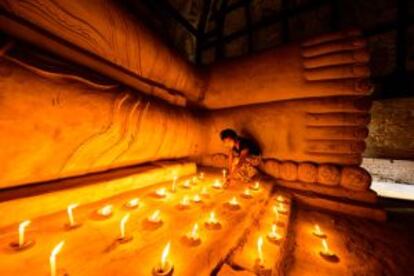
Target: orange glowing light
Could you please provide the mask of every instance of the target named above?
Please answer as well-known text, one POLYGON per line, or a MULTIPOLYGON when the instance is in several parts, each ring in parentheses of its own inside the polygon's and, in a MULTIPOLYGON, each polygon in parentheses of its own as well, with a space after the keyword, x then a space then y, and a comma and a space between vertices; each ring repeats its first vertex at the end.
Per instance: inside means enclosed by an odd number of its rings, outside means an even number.
POLYGON ((73 214, 73 209, 79 206, 79 204, 75 203, 74 204, 70 204, 67 208, 67 212, 69 223, 70 226, 74 226, 75 224, 75 222, 73 214))
POLYGON ((272 224, 271 230, 268 234, 268 238, 275 241, 280 240, 282 236, 278 233, 277 225, 276 224, 272 224))
POLYGON ((318 224, 315 224, 314 227, 313 234, 318 237, 322 237, 326 236, 324 232, 321 229, 318 224))
POLYGON ((198 230, 198 225, 197 223, 195 224, 194 225, 191 232, 187 235, 190 239, 196 240, 199 239, 198 230))
POLYGON ((277 201, 281 203, 284 203, 285 201, 284 197, 280 195, 278 196, 277 197, 277 201))
POLYGON ((166 195, 166 188, 162 187, 164 188, 160 188, 155 191, 155 194, 160 197, 165 197, 166 195))
POLYGON ((327 255, 332 255, 332 253, 329 248, 328 243, 326 239, 323 239, 321 240, 323 248, 323 253, 325 253, 327 255))
POLYGON ((174 192, 176 191, 176 185, 178 178, 177 174, 176 176, 175 174, 173 177, 172 187, 171 185, 171 191, 174 192))
POLYGON ((253 190, 257 190, 256 191, 260 189, 260 184, 257 180, 253 185, 252 184, 250 188, 253 190))
POLYGON ((223 169, 222 171, 223 179, 226 179, 227 173, 226 169, 223 169))
POLYGON ((250 190, 246 188, 244 191, 244 195, 247 196, 251 196, 251 194, 250 190))
POLYGON ((189 204, 189 197, 186 195, 185 195, 180 202, 180 205, 183 206, 188 206, 189 204))
POLYGON ((201 202, 201 199, 199 195, 197 193, 195 196, 194 194, 193 201, 197 203, 201 202))
POLYGON ((65 242, 63 241, 61 241, 54 247, 51 253, 49 258, 50 268, 50 272, 51 276, 56 276, 56 257, 61 250, 64 245, 65 242))
POLYGON ((222 188, 222 183, 217 179, 216 179, 213 184, 213 188, 220 189, 222 188))
POLYGON ((218 221, 214 212, 215 211, 212 211, 209 216, 209 218, 208 223, 215 224, 219 223, 218 222, 218 221))
POLYGON ((18 231, 18 246, 21 247, 24 245, 25 239, 25 229, 30 225, 31 221, 29 220, 25 220, 19 224, 18 231))
POLYGON ((201 180, 204 179, 205 174, 203 173, 205 172, 200 172, 199 177, 201 180))
POLYGON ((125 239, 126 235, 126 224, 129 219, 130 215, 128 212, 121 220, 120 223, 120 237, 121 239, 125 239))
POLYGON ((258 262, 261 266, 264 262, 263 253, 263 238, 264 237, 260 236, 257 241, 257 250, 258 258, 258 262))
POLYGON ((233 206, 238 206, 239 204, 236 197, 234 195, 229 202, 230 205, 233 206))
POLYGON ((139 200, 140 202, 139 198, 135 198, 131 199, 124 205, 128 208, 134 208, 138 206, 139 204, 139 200))
POLYGON ((186 180, 185 182, 184 180, 183 187, 187 189, 192 187, 191 186, 190 180, 186 180))

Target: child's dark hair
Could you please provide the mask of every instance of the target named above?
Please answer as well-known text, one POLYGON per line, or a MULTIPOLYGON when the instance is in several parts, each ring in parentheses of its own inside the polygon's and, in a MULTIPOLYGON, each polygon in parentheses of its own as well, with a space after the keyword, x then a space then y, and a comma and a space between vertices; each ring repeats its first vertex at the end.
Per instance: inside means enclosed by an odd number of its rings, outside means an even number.
POLYGON ((232 129, 225 129, 220 132, 220 136, 221 140, 223 140, 229 138, 235 140, 237 140, 238 136, 236 132, 232 129))

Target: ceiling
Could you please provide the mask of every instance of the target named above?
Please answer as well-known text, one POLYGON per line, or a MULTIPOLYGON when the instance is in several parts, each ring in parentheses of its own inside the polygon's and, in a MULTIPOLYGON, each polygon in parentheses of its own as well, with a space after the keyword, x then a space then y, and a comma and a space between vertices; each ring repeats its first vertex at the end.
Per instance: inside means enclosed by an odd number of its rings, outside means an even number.
POLYGON ((226 58, 236 57, 271 48, 293 41, 301 40, 310 36, 356 26, 362 29, 368 38, 372 56, 372 64, 373 79, 377 86, 375 98, 390 98, 414 96, 414 26, 414 1, 404 0, 250 0, 128 0, 126 5, 130 10, 163 38, 165 42, 176 48, 182 55, 192 62, 203 65, 226 58))

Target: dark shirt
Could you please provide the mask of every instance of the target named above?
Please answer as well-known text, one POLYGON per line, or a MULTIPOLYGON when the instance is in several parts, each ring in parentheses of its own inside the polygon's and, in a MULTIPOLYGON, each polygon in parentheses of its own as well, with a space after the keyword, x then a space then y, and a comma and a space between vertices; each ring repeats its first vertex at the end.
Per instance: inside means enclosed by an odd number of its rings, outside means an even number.
POLYGON ((253 141, 247 138, 241 137, 239 137, 238 140, 238 146, 237 144, 234 148, 233 146, 233 151, 237 156, 240 155, 241 151, 247 149, 249 155, 257 156, 261 155, 261 151, 258 145, 253 141))

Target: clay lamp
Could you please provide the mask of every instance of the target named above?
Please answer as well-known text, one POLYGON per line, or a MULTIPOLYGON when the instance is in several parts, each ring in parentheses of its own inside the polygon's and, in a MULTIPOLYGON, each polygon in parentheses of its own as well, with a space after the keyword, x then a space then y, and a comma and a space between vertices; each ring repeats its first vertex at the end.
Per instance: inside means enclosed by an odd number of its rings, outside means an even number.
POLYGON ((198 227, 199 227, 197 223, 195 223, 191 231, 184 236, 185 243, 190 246, 196 246, 200 244, 201 243, 201 239, 198 233, 198 227))
POLYGON ((200 193, 202 196, 208 196, 209 195, 208 188, 207 187, 203 187, 200 193))
POLYGON ((173 274, 174 267, 173 266, 168 260, 168 256, 170 249, 170 242, 168 242, 166 246, 164 248, 161 256, 161 260, 159 264, 155 267, 153 268, 152 273, 155 276, 169 276, 173 274))
POLYGON ((255 190, 253 191, 258 191, 260 188, 260 184, 257 180, 254 184, 250 185, 250 189, 255 190))
POLYGON ((182 185, 182 187, 186 189, 190 189, 191 187, 191 185, 190 180, 186 180, 182 185))
POLYGON ((319 252, 322 257, 327 260, 332 262, 336 262, 339 260, 335 253, 330 250, 326 239, 324 238, 321 240, 322 244, 322 248, 320 252, 319 252))
POLYGON ((326 238, 326 234, 322 231, 318 224, 315 224, 314 226, 313 235, 320 238, 326 238))
POLYGON ((121 243, 125 243, 130 241, 134 238, 131 235, 127 236, 126 233, 126 224, 129 219, 130 215, 128 212, 121 220, 120 223, 120 235, 117 241, 121 243))
POLYGON ((202 201, 201 196, 200 198, 199 194, 195 194, 193 198, 193 202, 197 203, 201 203, 202 201))
POLYGON ((97 214, 101 217, 104 218, 108 218, 112 216, 113 212, 113 206, 111 205, 105 205, 105 206, 97 210, 97 214))
POLYGON ((248 199, 252 198, 252 195, 249 189, 246 188, 241 195, 242 197, 248 199))
POLYGON ((283 203, 279 203, 277 208, 278 212, 278 213, 283 214, 284 214, 284 215, 288 213, 288 211, 283 203))
POLYGON ((263 238, 264 237, 260 236, 257 241, 257 258, 255 264, 255 265, 258 270, 262 270, 264 267, 263 249, 263 238))
POLYGON ((56 261, 56 257, 61 250, 64 245, 65 242, 63 241, 61 241, 54 247, 51 253, 49 258, 50 270, 50 275, 52 276, 56 276, 57 274, 56 261))
POLYGON ((139 201, 139 198, 134 198, 132 199, 131 199, 127 202, 126 202, 124 206, 126 207, 124 208, 130 209, 134 209, 138 207, 140 199, 139 201))
POLYGON ((81 224, 76 222, 74 218, 73 212, 73 208, 74 209, 80 205, 76 203, 72 204, 70 204, 67 208, 68 223, 66 225, 65 223, 65 228, 68 230, 74 229, 80 227, 81 225, 81 224))
POLYGON ((166 188, 160 188, 155 191, 155 196, 159 198, 165 198, 167 193, 166 188))
POLYGON ((171 186, 171 192, 175 193, 176 191, 176 189, 178 177, 179 176, 175 175, 174 174, 173 179, 171 186))
POLYGON ((240 209, 240 205, 235 196, 233 196, 227 203, 228 208, 233 209, 231 210, 236 210, 240 209))
POLYGON ((223 187, 222 183, 217 179, 213 182, 213 183, 212 187, 216 189, 222 189, 223 187))
POLYGON ((147 219, 148 222, 152 224, 157 225, 161 224, 162 222, 160 215, 160 210, 157 210, 153 212, 147 219))
POLYGON ((282 235, 278 233, 277 229, 277 225, 276 224, 272 224, 271 230, 267 235, 267 239, 268 237, 269 241, 276 243, 280 241, 282 239, 282 235))
POLYGON ((208 220, 205 223, 206 228, 210 230, 217 230, 221 228, 221 224, 220 223, 217 219, 215 215, 214 211, 212 211, 209 216, 208 220))
POLYGON ((186 194, 181 200, 179 203, 179 208, 184 209, 185 209, 189 208, 190 204, 189 198, 186 194))
POLYGON ((21 222, 18 227, 18 240, 19 241, 10 243, 10 246, 14 249, 18 251, 30 248, 31 247, 35 244, 34 240, 25 240, 25 229, 30 225, 31 221, 30 220, 26 220, 22 222, 21 222))

